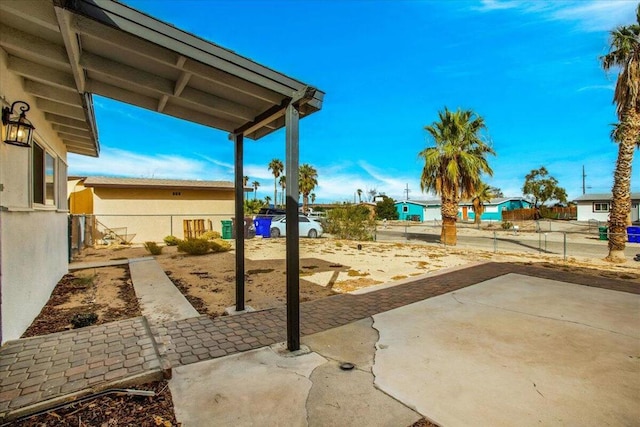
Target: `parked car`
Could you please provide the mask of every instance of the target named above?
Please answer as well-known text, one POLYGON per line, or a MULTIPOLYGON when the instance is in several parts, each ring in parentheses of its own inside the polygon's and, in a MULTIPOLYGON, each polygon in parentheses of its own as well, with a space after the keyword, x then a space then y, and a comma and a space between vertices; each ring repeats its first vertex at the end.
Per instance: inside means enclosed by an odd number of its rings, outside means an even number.
POLYGON ((254 219, 260 217, 273 217, 283 215, 287 214, 286 213, 286 211, 282 209, 270 208, 261 208, 258 213, 254 216, 254 219))
MULTIPOLYGON (((317 221, 309 218, 303 215, 298 215, 299 227, 299 237, 305 237, 316 238, 321 236, 324 230, 321 224, 317 221)), ((286 217, 282 215, 273 218, 271 224, 270 235, 273 239, 281 236, 286 236, 286 217)))

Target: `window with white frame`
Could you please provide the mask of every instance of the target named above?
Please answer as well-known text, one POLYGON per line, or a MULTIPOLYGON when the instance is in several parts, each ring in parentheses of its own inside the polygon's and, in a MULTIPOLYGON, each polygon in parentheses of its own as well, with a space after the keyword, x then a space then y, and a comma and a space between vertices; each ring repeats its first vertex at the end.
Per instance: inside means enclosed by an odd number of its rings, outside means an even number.
POLYGON ((409 210, 407 205, 403 205, 402 210, 403 213, 407 213, 408 211, 409 210))
POLYGON ((48 152, 41 146, 35 142, 32 145, 32 179, 33 203, 48 206, 56 206, 56 158, 48 152))
POLYGON ((593 203, 593 212, 609 212, 609 203, 607 202, 597 202, 593 203))

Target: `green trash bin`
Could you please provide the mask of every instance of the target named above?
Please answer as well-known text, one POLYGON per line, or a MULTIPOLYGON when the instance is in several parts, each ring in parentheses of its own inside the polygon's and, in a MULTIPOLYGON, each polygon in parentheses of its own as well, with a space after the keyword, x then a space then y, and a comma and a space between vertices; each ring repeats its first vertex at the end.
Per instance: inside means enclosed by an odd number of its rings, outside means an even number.
POLYGON ((599 229, 599 240, 608 240, 608 227, 606 226, 600 226, 599 229))
POLYGON ((232 239, 232 220, 221 220, 222 226, 222 238, 225 239, 232 239))

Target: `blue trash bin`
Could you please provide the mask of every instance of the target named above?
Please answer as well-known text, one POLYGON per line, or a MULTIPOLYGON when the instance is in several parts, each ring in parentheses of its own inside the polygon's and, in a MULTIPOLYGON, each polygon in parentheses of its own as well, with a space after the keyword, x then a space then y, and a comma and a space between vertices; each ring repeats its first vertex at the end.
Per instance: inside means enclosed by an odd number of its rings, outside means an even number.
POLYGON ((628 241, 631 242, 636 243, 640 243, 640 227, 630 226, 628 228, 627 226, 628 241))
POLYGON ((256 235, 260 235, 264 238, 269 238, 270 236, 271 217, 259 217, 254 220, 254 224, 256 229, 256 235))

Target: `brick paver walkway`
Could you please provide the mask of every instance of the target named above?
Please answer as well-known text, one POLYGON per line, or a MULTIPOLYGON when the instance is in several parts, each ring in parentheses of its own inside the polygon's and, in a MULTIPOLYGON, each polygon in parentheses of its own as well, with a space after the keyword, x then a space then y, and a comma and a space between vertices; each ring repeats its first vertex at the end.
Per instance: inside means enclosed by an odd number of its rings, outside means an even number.
MULTIPOLYGON (((144 317, 41 337, 20 340, 5 344, 0 350, 0 422, 11 411, 54 397, 59 399, 70 393, 81 392, 89 387, 103 389, 133 376, 147 374, 161 376, 161 366, 177 366, 220 357, 281 342, 286 339, 286 316, 285 307, 232 316, 212 318, 203 316, 152 326, 150 332, 144 317), (156 344, 161 358, 156 353, 156 344)), ((344 294, 301 304, 301 326, 303 335, 309 335, 353 322, 386 311, 452 291, 509 273, 516 273, 589 286, 640 294, 640 286, 630 281, 572 273, 553 268, 499 263, 487 263, 360 295, 344 294)))

